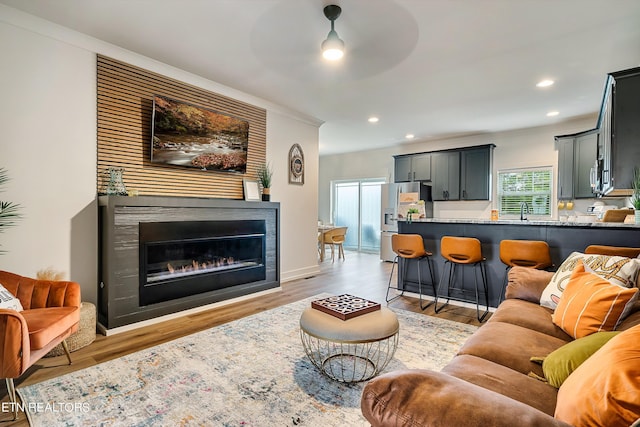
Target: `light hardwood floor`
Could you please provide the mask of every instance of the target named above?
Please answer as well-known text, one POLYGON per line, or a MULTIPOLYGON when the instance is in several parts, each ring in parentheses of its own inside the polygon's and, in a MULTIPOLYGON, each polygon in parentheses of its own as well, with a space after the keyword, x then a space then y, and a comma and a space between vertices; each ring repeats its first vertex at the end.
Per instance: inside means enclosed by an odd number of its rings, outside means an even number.
MULTIPOLYGON (((335 294, 347 293, 384 303, 391 263, 380 261, 378 255, 352 252, 346 252, 346 260, 333 262, 329 259, 320 264, 321 273, 311 278, 297 280, 282 284, 280 291, 256 298, 247 300, 194 314, 110 336, 98 335, 95 342, 88 346, 72 353, 73 365, 67 365, 65 356, 41 359, 20 378, 15 380, 16 387, 33 384, 77 370, 88 367, 186 335, 325 292, 335 294)), ((418 299, 404 296, 393 301, 389 304, 394 307, 465 323, 478 325, 476 310, 452 305, 448 306, 436 315, 432 305, 423 311, 419 307, 418 299)), ((24 413, 20 413, 16 422, 2 422, 6 426, 28 426, 24 413)), ((8 401, 6 389, 3 381, 0 390, 3 402, 8 401)), ((9 413, 0 413, 0 421, 11 419, 9 413)))

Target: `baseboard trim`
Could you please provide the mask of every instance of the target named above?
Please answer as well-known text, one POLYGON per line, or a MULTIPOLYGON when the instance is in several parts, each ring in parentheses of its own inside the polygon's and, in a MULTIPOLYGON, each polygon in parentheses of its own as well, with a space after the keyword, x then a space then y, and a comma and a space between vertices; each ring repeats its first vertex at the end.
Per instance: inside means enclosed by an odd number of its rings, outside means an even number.
POLYGON ((273 293, 282 291, 282 287, 277 288, 269 289, 262 291, 253 293, 235 298, 209 304, 189 309, 134 323, 110 329, 108 329, 100 323, 98 321, 97 326, 98 332, 105 336, 109 336, 137 329, 169 320, 201 312, 215 308, 221 307, 242 301, 251 299, 273 293))
POLYGON ((300 279, 304 279, 320 274, 320 268, 317 264, 312 266, 281 273, 281 283, 284 283, 300 279))

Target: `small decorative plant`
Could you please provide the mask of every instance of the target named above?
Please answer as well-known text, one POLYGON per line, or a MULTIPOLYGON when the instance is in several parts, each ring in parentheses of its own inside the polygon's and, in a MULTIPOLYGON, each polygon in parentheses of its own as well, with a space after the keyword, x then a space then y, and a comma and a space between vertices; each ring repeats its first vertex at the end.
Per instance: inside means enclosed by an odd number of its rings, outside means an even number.
POLYGON ((272 178, 273 172, 268 163, 263 163, 258 167, 257 174, 258 179, 262 187, 262 201, 270 201, 270 187, 272 182, 272 178))
POLYGON ((408 222, 412 222, 413 216, 415 214, 419 214, 419 212, 418 208, 410 207, 407 211, 408 222))
POLYGON ((273 172, 268 163, 263 163, 258 167, 257 174, 258 179, 263 188, 270 188, 271 185, 273 172))
MULTIPOLYGON (((20 212, 20 205, 10 202, 4 201, 0 201, 0 232, 4 231, 9 227, 14 226, 17 220, 22 216, 20 212)), ((9 179, 7 172, 4 168, 0 168, 0 189, 9 181, 9 179)), ((5 251, 0 251, 1 254, 5 251)))

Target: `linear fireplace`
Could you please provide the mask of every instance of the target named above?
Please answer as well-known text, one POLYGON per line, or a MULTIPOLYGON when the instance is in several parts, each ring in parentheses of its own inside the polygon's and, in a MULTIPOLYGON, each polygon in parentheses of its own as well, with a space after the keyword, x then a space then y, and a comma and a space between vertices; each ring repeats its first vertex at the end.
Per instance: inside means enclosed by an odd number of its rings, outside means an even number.
POLYGON ((280 286, 279 260, 280 210, 279 203, 220 199, 162 196, 99 196, 99 246, 98 321, 101 329, 107 334, 120 328, 167 315, 216 303, 274 290, 280 286))
POLYGON ((265 279, 265 220, 244 220, 242 221, 182 221, 139 223, 139 269, 140 275, 139 304, 142 306, 265 279))

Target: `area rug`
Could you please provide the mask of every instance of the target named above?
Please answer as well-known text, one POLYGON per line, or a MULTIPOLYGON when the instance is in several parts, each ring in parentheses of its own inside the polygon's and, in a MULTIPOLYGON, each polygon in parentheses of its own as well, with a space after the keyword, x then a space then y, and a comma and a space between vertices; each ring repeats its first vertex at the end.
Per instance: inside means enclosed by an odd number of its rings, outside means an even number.
MULTIPOLYGON (((300 341, 299 320, 301 312, 315 299, 328 296, 323 294, 241 319, 44 382, 19 388, 18 392, 28 411, 27 416, 32 426, 197 426, 368 426, 361 414, 359 404, 364 383, 345 384, 332 381, 318 371, 307 358, 300 341)), ((421 368, 439 370, 450 360, 465 340, 475 331, 476 327, 389 307, 397 313, 400 324, 400 336, 398 350, 384 372, 406 368, 421 368)))

